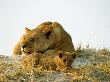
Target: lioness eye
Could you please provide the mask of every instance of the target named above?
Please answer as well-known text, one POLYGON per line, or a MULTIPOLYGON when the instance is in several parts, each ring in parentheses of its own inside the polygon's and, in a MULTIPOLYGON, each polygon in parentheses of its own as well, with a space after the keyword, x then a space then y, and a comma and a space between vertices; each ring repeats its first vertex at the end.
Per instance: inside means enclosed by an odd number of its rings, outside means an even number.
POLYGON ((31 38, 30 41, 34 41, 34 38, 31 38))

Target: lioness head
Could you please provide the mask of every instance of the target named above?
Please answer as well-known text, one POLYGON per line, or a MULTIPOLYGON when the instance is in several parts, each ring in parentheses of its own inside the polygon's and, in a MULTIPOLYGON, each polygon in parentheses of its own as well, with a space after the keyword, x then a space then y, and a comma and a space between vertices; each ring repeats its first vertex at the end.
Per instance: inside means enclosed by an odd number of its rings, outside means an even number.
POLYGON ((60 31, 59 27, 61 27, 58 23, 46 22, 41 24, 36 28, 31 30, 27 28, 25 28, 26 32, 26 34, 22 37, 21 42, 21 50, 23 53, 27 53, 30 54, 34 52, 34 51, 39 52, 41 53, 46 51, 46 50, 54 48, 55 45, 57 45, 59 40, 60 40, 59 35, 60 37, 60 31), (56 26, 57 24, 57 28, 56 26))

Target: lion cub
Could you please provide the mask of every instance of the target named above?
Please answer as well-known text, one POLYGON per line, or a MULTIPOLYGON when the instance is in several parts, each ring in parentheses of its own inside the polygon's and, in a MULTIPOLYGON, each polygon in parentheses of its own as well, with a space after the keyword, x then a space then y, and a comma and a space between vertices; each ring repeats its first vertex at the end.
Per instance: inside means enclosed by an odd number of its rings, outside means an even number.
POLYGON ((75 58, 77 54, 73 52, 73 53, 68 52, 58 51, 58 54, 54 57, 54 61, 57 67, 57 69, 55 70, 63 71, 69 68, 71 68, 71 63, 72 65, 73 61, 75 58))
POLYGON ((35 53, 29 54, 24 56, 24 58, 22 62, 22 67, 27 70, 30 70, 32 67, 43 70, 50 70, 57 71, 55 70, 62 71, 63 71, 67 69, 67 68, 71 68, 71 65, 73 61, 75 58, 76 54, 74 53, 59 51, 57 53, 53 54, 47 54, 35 53))

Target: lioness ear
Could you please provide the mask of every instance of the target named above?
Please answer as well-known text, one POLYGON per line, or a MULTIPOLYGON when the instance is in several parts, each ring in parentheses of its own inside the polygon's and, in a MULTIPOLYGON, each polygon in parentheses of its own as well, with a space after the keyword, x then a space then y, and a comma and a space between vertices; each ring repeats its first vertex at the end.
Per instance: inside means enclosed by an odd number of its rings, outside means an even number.
POLYGON ((60 59, 61 58, 63 57, 63 52, 62 51, 58 51, 58 55, 60 59))
POLYGON ((29 28, 25 27, 25 33, 29 33, 31 30, 29 28))

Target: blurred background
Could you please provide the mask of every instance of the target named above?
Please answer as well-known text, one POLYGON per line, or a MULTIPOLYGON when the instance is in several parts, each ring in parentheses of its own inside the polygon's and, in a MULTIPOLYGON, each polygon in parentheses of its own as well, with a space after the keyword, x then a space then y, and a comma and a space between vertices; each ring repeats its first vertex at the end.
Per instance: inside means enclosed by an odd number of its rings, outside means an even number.
POLYGON ((22 34, 24 34, 24 29, 25 27, 34 28, 39 24, 46 21, 56 21, 60 23, 68 33, 72 36, 73 44, 74 44, 76 48, 78 44, 86 45, 89 44, 91 48, 92 47, 97 49, 98 48, 104 48, 102 47, 110 48, 110 24, 110 0, 0 0, 0 54, 3 55, 12 55, 12 51, 14 46, 17 42, 22 34))

